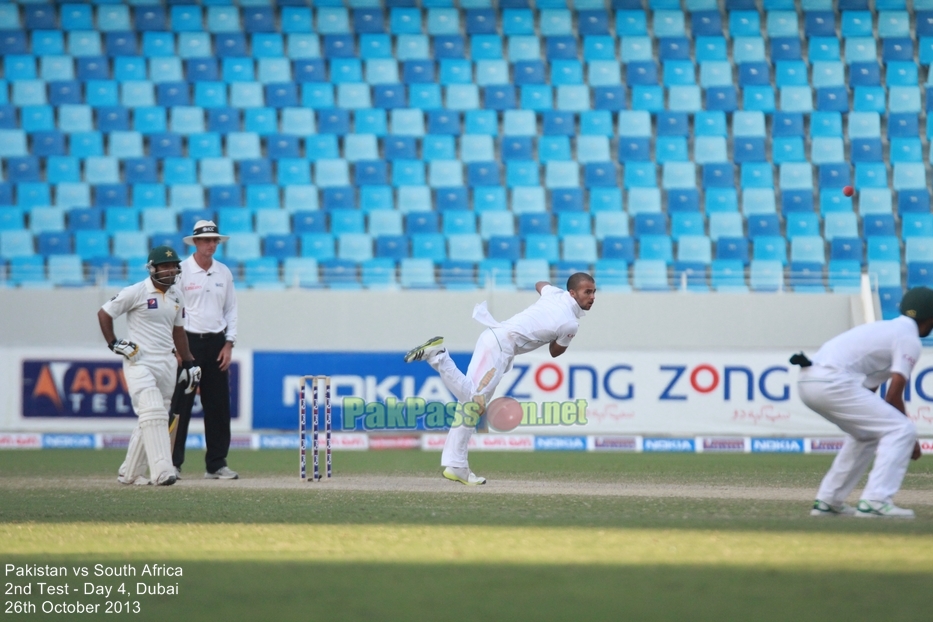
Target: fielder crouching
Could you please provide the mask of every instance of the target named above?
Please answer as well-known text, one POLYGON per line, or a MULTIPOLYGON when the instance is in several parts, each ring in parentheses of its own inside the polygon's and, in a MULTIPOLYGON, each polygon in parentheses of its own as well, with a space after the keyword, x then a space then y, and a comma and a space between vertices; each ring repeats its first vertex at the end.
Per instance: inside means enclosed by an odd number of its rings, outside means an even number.
POLYGON ((118 482, 125 484, 146 485, 152 483, 171 486, 176 480, 168 429, 170 404, 176 382, 176 350, 182 359, 184 368, 177 380, 178 384, 185 384, 189 393, 194 391, 200 379, 200 368, 194 365, 184 328, 184 302, 181 292, 173 286, 180 271, 180 260, 174 249, 161 245, 150 252, 147 265, 151 277, 124 289, 99 310, 98 317, 101 330, 110 350, 124 357, 123 370, 133 407, 138 417, 138 424, 132 433, 126 457, 118 472, 118 482), (114 319, 124 314, 127 316, 127 339, 118 339, 114 332, 114 319), (148 463, 149 479, 144 475, 148 463))
POLYGON ((921 286, 907 292, 901 302, 901 317, 857 326, 825 343, 810 360, 804 355, 795 355, 790 362, 801 366, 798 384, 799 394, 805 404, 846 433, 843 446, 821 484, 811 512, 812 516, 832 516, 847 515, 861 517, 914 518, 913 510, 897 507, 892 500, 900 487, 911 458, 918 459, 920 454, 915 425, 906 415, 903 393, 923 348, 919 338, 928 336, 933 328, 933 290, 921 286), (844 503, 874 459, 874 464, 857 507, 853 508, 844 503), (883 399, 876 391, 886 381, 891 381, 883 399))

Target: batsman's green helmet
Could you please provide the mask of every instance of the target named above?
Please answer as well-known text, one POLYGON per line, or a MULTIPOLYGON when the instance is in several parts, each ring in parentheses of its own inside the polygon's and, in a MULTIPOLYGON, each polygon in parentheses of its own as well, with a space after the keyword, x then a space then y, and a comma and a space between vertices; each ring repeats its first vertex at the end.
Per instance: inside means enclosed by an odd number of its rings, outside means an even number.
POLYGON ((933 289, 925 287, 917 287, 911 289, 905 293, 900 305, 901 313, 916 320, 921 321, 928 319, 933 318, 933 289))
POLYGON ((151 250, 148 257, 148 261, 152 266, 168 263, 180 263, 181 260, 175 251, 170 246, 158 246, 151 250))

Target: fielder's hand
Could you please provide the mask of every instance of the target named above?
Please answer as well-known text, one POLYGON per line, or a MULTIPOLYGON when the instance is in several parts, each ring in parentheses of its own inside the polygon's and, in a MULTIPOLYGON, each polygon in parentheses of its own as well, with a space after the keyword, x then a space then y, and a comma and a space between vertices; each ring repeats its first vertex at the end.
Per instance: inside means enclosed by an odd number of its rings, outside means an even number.
POLYGON ((911 460, 917 460, 921 458, 922 454, 921 448, 919 442, 915 442, 915 445, 911 456, 911 460))
POLYGON ((112 351, 124 357, 131 362, 135 362, 139 357, 141 353, 139 347, 134 342, 124 339, 115 340, 108 346, 112 351))
POLYGON ((177 384, 181 385, 185 385, 185 393, 190 394, 194 392, 198 386, 201 378, 201 371, 200 367, 195 365, 190 361, 186 361, 182 363, 183 369, 180 373, 178 379, 177 384))

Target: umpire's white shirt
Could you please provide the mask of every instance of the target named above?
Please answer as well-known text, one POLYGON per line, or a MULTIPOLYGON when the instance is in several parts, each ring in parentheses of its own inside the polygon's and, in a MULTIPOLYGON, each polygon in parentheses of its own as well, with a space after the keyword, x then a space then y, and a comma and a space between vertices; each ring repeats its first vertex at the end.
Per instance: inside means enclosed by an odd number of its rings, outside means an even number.
POLYGON ((141 350, 140 363, 148 357, 164 357, 171 356, 174 349, 173 330, 174 326, 184 326, 185 300, 175 284, 163 293, 153 283, 150 277, 143 281, 127 287, 122 290, 113 298, 102 306, 103 310, 114 319, 126 313, 128 333, 127 339, 137 344, 141 350))
POLYGON ((207 271, 201 268, 192 255, 181 263, 180 286, 184 292, 186 307, 186 317, 185 328, 188 332, 201 334, 226 332, 226 341, 236 342, 237 332, 237 303, 232 274, 227 266, 215 260, 207 271))
POLYGON ((826 342, 812 358, 814 364, 841 372, 847 375, 862 379, 863 386, 873 390, 888 380, 895 372, 908 379, 921 354, 922 348, 917 323, 909 317, 900 316, 895 319, 860 325, 826 342))

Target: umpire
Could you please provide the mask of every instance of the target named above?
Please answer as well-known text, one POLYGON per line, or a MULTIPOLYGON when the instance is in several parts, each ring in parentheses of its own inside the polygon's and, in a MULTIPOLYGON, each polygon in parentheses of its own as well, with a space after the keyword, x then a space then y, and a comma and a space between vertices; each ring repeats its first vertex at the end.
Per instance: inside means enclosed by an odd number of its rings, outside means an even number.
MULTIPOLYGON (((238 479, 238 474, 226 466, 231 436, 230 394, 228 372, 237 335, 237 303, 231 271, 224 265, 213 258, 219 244, 228 240, 229 236, 220 235, 217 225, 211 221, 201 220, 196 223, 192 235, 183 238, 186 244, 195 246, 195 253, 181 264, 180 286, 185 296, 185 327, 191 352, 202 371, 200 388, 201 402, 203 409, 206 446, 206 466, 205 479, 238 479)), ((195 394, 184 395, 182 386, 172 399, 179 415, 177 434, 173 450, 173 463, 179 480, 185 453, 185 445, 195 394)))

